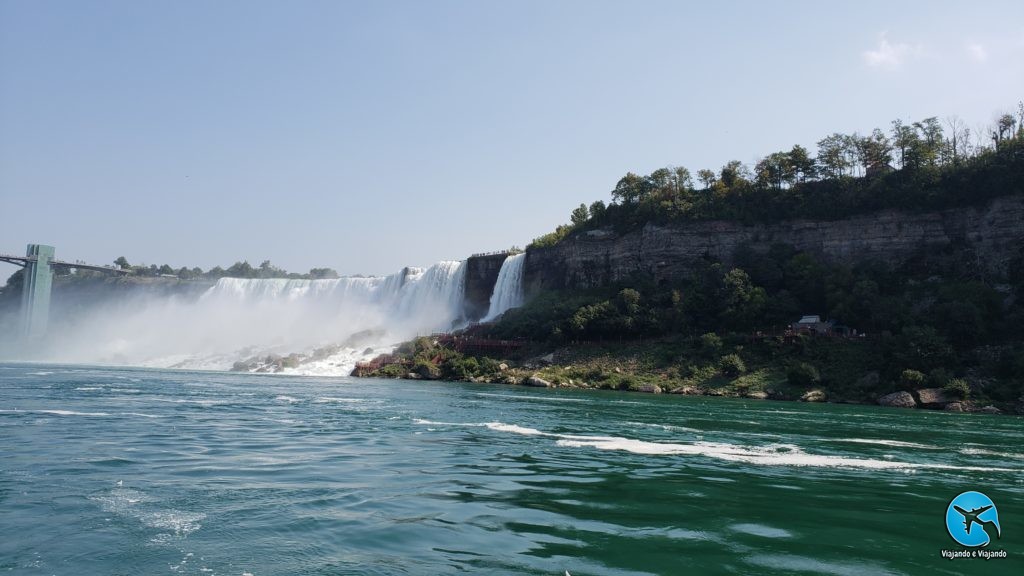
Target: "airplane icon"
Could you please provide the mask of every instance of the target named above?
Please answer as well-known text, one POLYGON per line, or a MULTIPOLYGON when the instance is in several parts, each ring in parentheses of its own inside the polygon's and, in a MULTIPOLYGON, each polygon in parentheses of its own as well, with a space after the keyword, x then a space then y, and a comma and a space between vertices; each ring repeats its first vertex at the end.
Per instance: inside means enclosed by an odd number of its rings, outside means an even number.
POLYGON ((994 521, 979 519, 978 516, 993 507, 992 505, 985 506, 973 509, 969 512, 958 506, 954 505, 953 508, 964 517, 964 524, 967 533, 970 535, 972 524, 977 523, 987 534, 992 535, 990 528, 994 528, 996 532, 996 537, 1001 539, 1001 529, 994 521))

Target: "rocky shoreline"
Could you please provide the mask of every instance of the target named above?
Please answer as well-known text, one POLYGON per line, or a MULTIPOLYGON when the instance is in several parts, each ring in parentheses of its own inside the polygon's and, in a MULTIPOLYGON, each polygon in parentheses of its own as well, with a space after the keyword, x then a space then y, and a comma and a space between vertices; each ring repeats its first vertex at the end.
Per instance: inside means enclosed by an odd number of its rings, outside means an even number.
MULTIPOLYGON (((509 362, 494 361, 494 371, 488 374, 453 378, 434 365, 398 359, 392 363, 369 370, 357 368, 352 375, 356 377, 368 377, 455 382, 489 383, 539 388, 593 389, 654 394, 669 394, 744 398, 748 399, 807 402, 827 402, 965 413, 1024 415, 1024 396, 1010 410, 1003 410, 989 403, 959 397, 942 388, 926 388, 896 391, 861 400, 830 393, 828 386, 815 386, 802 391, 783 386, 768 386, 762 389, 744 389, 740 387, 690 385, 666 386, 643 380, 644 376, 657 376, 639 373, 632 369, 613 368, 607 373, 591 372, 592 380, 572 376, 579 373, 578 367, 556 364, 556 353, 548 353, 513 365, 509 362), (619 382, 615 387, 607 385, 608 381, 619 382)), ((869 373, 863 379, 877 383, 878 373, 869 373)))

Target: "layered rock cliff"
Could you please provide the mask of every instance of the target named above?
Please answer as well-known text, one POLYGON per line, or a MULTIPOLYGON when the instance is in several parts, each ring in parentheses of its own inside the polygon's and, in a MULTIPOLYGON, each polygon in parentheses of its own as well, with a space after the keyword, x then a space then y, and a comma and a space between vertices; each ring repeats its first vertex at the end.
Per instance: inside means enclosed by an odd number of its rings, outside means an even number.
POLYGON ((566 239, 554 246, 529 250, 525 262, 525 284, 528 294, 547 289, 584 288, 606 285, 643 273, 660 282, 684 278, 693 263, 705 257, 730 264, 736 249, 746 242, 756 251, 767 251, 772 244, 787 244, 832 262, 852 262, 875 260, 897 265, 926 250, 954 245, 972 248, 980 267, 991 272, 1001 272, 1024 245, 1024 195, 998 197, 984 205, 927 213, 915 213, 887 210, 836 221, 793 220, 769 224, 746 225, 730 221, 696 221, 663 226, 648 224, 641 229, 622 234, 609 230, 592 230, 566 239))

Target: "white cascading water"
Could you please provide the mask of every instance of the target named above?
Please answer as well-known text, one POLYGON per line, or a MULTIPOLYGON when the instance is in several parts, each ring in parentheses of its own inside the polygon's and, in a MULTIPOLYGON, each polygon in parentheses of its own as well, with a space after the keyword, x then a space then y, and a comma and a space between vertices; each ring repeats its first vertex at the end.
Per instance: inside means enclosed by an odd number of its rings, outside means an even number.
POLYGON ((220 370, 233 368, 234 363, 271 354, 284 356, 295 353, 307 356, 299 368, 287 368, 284 372, 325 375, 347 375, 357 361, 391 351, 397 343, 419 335, 449 330, 463 324, 463 302, 466 262, 444 261, 425 269, 409 268, 385 277, 352 277, 316 280, 222 278, 197 299, 136 297, 98 308, 52 329, 46 359, 69 362, 121 364, 220 370), (329 348, 330 354, 315 355, 314 350, 329 348))
POLYGON ((509 309, 521 306, 523 302, 523 272, 525 260, 525 253, 519 253, 507 257, 502 263, 491 298, 489 309, 482 321, 489 321, 496 318, 509 309))

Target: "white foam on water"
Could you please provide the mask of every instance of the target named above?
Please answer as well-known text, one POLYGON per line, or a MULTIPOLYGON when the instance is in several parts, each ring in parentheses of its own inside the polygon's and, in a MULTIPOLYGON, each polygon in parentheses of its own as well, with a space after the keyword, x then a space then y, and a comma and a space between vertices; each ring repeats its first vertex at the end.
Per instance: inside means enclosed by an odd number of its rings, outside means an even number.
POLYGON ((126 416, 130 416, 148 418, 154 419, 159 418, 163 418, 166 416, 149 414, 134 412, 124 412, 119 415, 126 416))
POLYGON ((44 414, 62 416, 76 416, 99 417, 111 416, 109 413, 101 412, 82 412, 66 410, 52 410, 30 409, 25 410, 21 409, 0 409, 0 413, 21 413, 44 414))
POLYGON ((207 517, 204 513, 184 511, 173 509, 162 509, 152 505, 158 500, 137 489, 118 487, 104 494, 88 497, 92 501, 97 502, 104 511, 128 518, 132 518, 151 528, 170 531, 172 536, 185 536, 200 529, 200 522, 207 517))
POLYGON ((147 526, 153 528, 172 531, 175 536, 185 536, 202 528, 200 522, 207 517, 204 513, 182 511, 173 509, 151 511, 140 515, 139 519, 147 526))
POLYGON ((529 400, 559 402, 584 403, 592 403, 592 400, 577 398, 570 398, 554 396, 539 396, 518 394, 485 393, 479 392, 474 395, 486 397, 493 397, 514 400, 520 400, 518 399, 529 400))
POLYGON ((291 396, 283 395, 275 396, 275 400, 290 403, 296 403, 301 401, 299 399, 291 396))
POLYGON ((660 429, 666 431, 696 433, 702 433, 703 431, 682 426, 662 424, 639 422, 634 422, 630 421, 625 423, 630 425, 644 427, 660 429))
POLYGON ((930 463, 915 463, 884 459, 869 459, 830 455, 808 454, 797 445, 779 443, 756 446, 747 446, 718 442, 666 443, 612 436, 600 436, 551 433, 532 428, 498 422, 480 423, 449 423, 415 419, 413 423, 440 426, 486 427, 491 430, 529 436, 554 438, 558 446, 570 448, 590 448, 611 451, 622 451, 641 455, 662 456, 704 456, 726 461, 765 466, 779 466, 870 469, 883 470, 908 470, 925 469, 1000 472, 1020 472, 1023 470, 1007 468, 962 466, 930 463))
POLYGON ((97 391, 104 390, 104 387, 77 387, 73 390, 80 391, 97 391))
POLYGON ((47 371, 38 371, 36 372, 29 372, 25 374, 29 375, 44 376, 53 375, 54 373, 55 372, 47 371))
POLYGON ((219 405, 226 405, 230 403, 226 401, 212 400, 177 399, 159 398, 152 398, 153 401, 170 403, 181 404, 193 404, 205 407, 219 405))
POLYGON ((893 447, 917 448, 924 449, 939 450, 943 448, 937 446, 897 440, 877 439, 847 438, 842 439, 826 439, 827 441, 836 442, 842 442, 879 445, 893 447))
POLYGON ((317 397, 313 402, 318 404, 329 403, 363 403, 368 401, 365 399, 357 398, 335 397, 317 397))
POLYGON ((736 532, 758 536, 768 538, 788 538, 792 537, 792 533, 786 530, 755 523, 742 523, 729 526, 728 528, 736 532))
POLYGON ((546 434, 536 429, 509 424, 505 424, 498 422, 485 423, 485 426, 489 429, 504 432, 509 432, 522 435, 538 436, 546 434))
POLYGON ((978 455, 995 456, 1005 458, 1020 460, 1024 460, 1024 454, 1005 452, 997 451, 981 448, 961 448, 959 452, 966 455, 978 455))
POLYGON ((443 422, 432 421, 425 419, 416 418, 412 420, 415 424, 426 425, 454 426, 473 427, 483 427, 487 425, 484 423, 465 423, 443 422))
POLYGON ((903 573, 889 570, 884 565, 874 562, 852 561, 826 561, 813 558, 786 554, 755 554, 742 559, 757 566, 794 573, 828 574, 834 576, 861 576, 865 574, 880 576, 902 576, 903 573))

